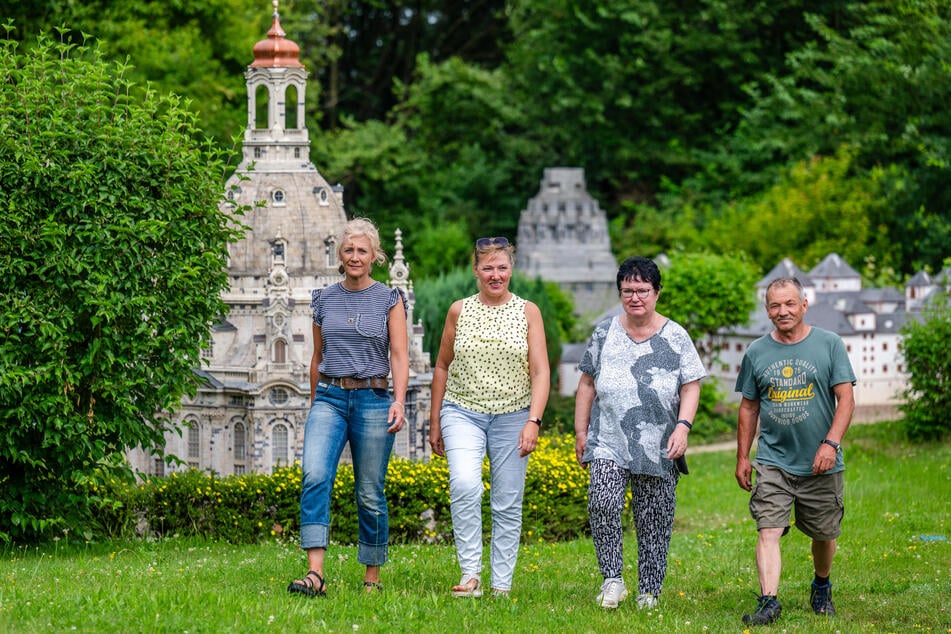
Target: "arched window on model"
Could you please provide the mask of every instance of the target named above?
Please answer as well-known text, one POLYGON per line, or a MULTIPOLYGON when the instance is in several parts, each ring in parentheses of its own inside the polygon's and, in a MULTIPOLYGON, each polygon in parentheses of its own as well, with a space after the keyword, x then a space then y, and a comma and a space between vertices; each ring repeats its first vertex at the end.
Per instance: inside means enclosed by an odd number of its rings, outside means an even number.
POLYGON ((187 464, 189 468, 198 469, 200 466, 200 432, 198 420, 190 419, 186 421, 187 429, 187 464))
POLYGON ((267 129, 270 127, 269 122, 269 114, 268 110, 269 104, 269 92, 267 86, 262 84, 255 87, 255 114, 254 129, 267 129))
POLYGON ((233 426, 234 442, 233 446, 234 466, 234 471, 235 475, 241 475, 246 473, 247 445, 247 433, 246 428, 243 422, 236 421, 233 426))
POLYGON ((296 86, 290 84, 285 91, 285 129, 292 130, 298 128, 298 91, 296 86))
POLYGON ((326 257, 325 265, 332 268, 335 264, 337 259, 335 239, 333 236, 329 236, 324 240, 325 248, 325 259, 326 257))
POLYGON ((275 424, 272 430, 272 463, 274 467, 288 464, 288 428, 283 424, 275 424))
POLYGON ((154 454, 152 458, 153 462, 151 475, 159 477, 165 477, 165 469, 164 450, 163 450, 155 456, 154 454))

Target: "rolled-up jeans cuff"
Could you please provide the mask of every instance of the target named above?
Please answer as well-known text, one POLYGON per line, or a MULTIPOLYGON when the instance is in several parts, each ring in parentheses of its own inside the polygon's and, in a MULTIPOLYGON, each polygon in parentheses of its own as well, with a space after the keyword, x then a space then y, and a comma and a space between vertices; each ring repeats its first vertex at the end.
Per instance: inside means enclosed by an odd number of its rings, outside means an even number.
POLYGON ((329 526, 321 524, 309 524, 301 526, 301 546, 303 549, 314 548, 326 548, 329 543, 329 526))
POLYGON ((388 544, 378 545, 373 545, 362 543, 358 543, 358 562, 368 566, 378 566, 386 563, 388 556, 388 544))

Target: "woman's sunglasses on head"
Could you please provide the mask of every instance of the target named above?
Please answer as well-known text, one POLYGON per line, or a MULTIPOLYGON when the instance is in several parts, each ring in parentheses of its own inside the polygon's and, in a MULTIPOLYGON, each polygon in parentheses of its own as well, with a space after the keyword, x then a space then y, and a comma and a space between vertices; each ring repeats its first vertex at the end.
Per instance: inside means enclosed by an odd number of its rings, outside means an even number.
POLYGON ((509 241, 504 237, 484 237, 476 240, 475 244, 477 249, 486 249, 494 246, 495 247, 504 248, 510 246, 509 241))

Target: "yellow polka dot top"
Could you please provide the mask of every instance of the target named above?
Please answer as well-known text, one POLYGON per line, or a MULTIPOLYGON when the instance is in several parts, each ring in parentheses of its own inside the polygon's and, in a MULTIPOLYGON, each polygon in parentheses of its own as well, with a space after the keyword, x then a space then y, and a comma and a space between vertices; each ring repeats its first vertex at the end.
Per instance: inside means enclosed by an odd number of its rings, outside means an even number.
POLYGON ((528 359, 528 324, 525 315, 526 300, 513 294, 509 301, 499 306, 489 306, 480 302, 476 294, 465 299, 456 326, 453 361, 449 364, 446 391, 446 399, 455 404, 475 412, 487 414, 501 414, 517 411, 529 407, 531 395, 528 359))

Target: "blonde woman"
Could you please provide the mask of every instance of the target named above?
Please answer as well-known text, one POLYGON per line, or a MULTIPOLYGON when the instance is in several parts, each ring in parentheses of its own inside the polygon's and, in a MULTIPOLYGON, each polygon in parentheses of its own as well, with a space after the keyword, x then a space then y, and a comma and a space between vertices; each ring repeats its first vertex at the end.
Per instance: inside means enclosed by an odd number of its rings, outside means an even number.
POLYGON ((473 255, 473 267, 479 293, 453 303, 448 312, 433 376, 430 441, 434 454, 447 457, 450 474, 450 495, 454 537, 462 579, 451 591, 455 597, 482 597, 482 461, 487 454, 490 462, 492 525, 491 552, 491 587, 494 594, 507 594, 511 587, 521 531, 523 493, 528 457, 535 449, 550 386, 550 374, 542 316, 537 306, 513 294, 509 289, 514 262, 514 247, 503 237, 477 239, 473 255))
POLYGON ((401 293, 371 279, 372 264, 385 262, 377 228, 368 219, 352 219, 343 231, 337 251, 344 280, 326 288, 312 291, 314 353, 310 364, 311 408, 306 423, 303 452, 301 507, 301 545, 308 555, 309 573, 291 583, 287 591, 311 597, 325 595, 325 554, 329 543, 330 503, 338 462, 348 441, 352 452, 359 528, 358 561, 366 565, 364 587, 368 592, 381 591, 380 569, 388 557, 388 509, 384 489, 386 472, 395 434, 405 426, 404 406, 409 374, 408 355, 407 307, 401 293), (387 375, 392 374, 392 398, 387 375))

